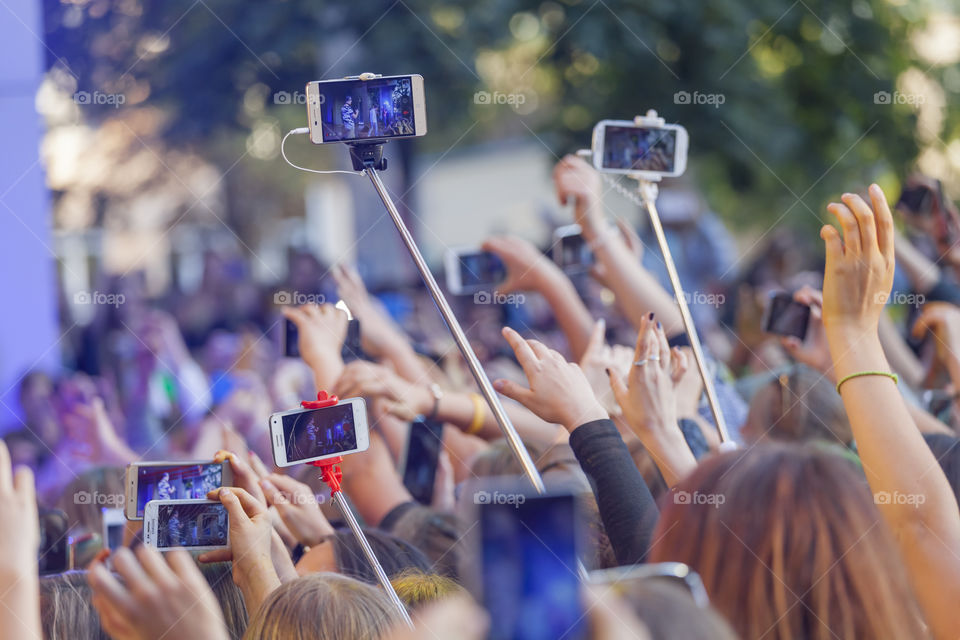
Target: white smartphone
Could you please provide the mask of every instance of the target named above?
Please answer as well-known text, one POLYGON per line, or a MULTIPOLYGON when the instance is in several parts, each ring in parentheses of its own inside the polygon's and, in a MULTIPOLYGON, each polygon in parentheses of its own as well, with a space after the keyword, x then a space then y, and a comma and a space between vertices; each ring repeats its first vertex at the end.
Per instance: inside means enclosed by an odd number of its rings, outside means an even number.
POLYGON ((271 439, 274 459, 277 466, 285 467, 363 451, 369 447, 369 438, 367 412, 363 398, 350 398, 331 406, 318 409, 299 409, 272 414, 270 420, 271 439))
POLYGON ((594 254, 583 237, 581 226, 577 224, 572 224, 557 228, 554 233, 552 252, 554 260, 559 267, 566 273, 575 274, 587 272, 595 262, 594 254))
POLYGON ((162 550, 181 548, 196 552, 203 552, 229 547, 229 518, 225 507, 220 502, 205 500, 152 500, 145 506, 143 533, 144 544, 162 550))
POLYGON ((427 131, 423 76, 415 74, 398 76, 376 77, 368 79, 352 78, 309 82, 306 86, 306 104, 311 143, 319 144, 367 139, 386 139, 423 136, 427 131))
POLYGON ((102 540, 104 548, 113 551, 123 546, 124 530, 127 520, 124 510, 119 508, 101 508, 101 514, 103 531, 102 532, 102 540))
POLYGON ((680 176, 685 170, 687 161, 688 137, 686 129, 680 125, 638 126, 632 121, 622 120, 603 120, 596 125, 593 132, 592 155, 594 166, 597 170, 609 173, 630 174, 640 173, 666 177, 680 176))
POLYGON ((144 518, 144 507, 150 500, 193 499, 204 499, 209 491, 233 484, 232 469, 229 463, 217 463, 209 461, 187 461, 181 462, 168 461, 164 462, 139 462, 128 465, 126 473, 125 509, 127 520, 140 520, 144 518))
POLYGON ((447 286, 450 292, 455 295, 471 294, 490 289, 503 282, 506 278, 506 269, 500 258, 495 254, 475 248, 460 247, 448 249, 445 253, 444 258, 445 273, 447 286))

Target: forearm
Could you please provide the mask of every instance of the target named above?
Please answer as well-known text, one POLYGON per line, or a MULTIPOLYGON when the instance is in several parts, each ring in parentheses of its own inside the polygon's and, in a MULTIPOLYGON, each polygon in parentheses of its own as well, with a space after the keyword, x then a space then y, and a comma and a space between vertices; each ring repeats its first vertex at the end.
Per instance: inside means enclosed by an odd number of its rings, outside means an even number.
POLYGON ((373 526, 377 526, 389 512, 401 504, 414 500, 396 470, 391 467, 387 469, 375 468, 364 473, 352 474, 343 479, 343 488, 345 493, 350 496, 350 501, 356 509, 363 521, 373 526))
POLYGON ((243 596, 246 607, 251 616, 257 611, 272 591, 280 586, 281 582, 270 558, 266 557, 249 563, 242 563, 247 566, 235 567, 235 580, 243 596))
POLYGON ((665 433, 640 438, 645 448, 650 454, 666 483, 671 488, 695 469, 697 465, 697 461, 677 425, 665 433))
POLYGON ((922 433, 941 433, 953 436, 958 435, 950 427, 923 409, 907 401, 906 405, 908 410, 918 429, 922 433))
POLYGON ((615 294, 618 306, 635 327, 639 327, 642 318, 653 312, 662 324, 669 337, 684 332, 681 315, 674 299, 660 284, 652 274, 645 270, 620 237, 610 227, 602 230, 584 230, 584 237, 593 244, 595 255, 605 271, 608 284, 615 294))
POLYGON ((419 383, 429 378, 429 370, 405 337, 398 334, 389 343, 384 345, 382 359, 390 363, 398 375, 411 382, 419 383))
MULTIPOLYGON (((552 442, 560 427, 545 422, 524 408, 503 402, 503 409, 523 440, 547 443, 552 442)), ((452 424, 463 430, 469 429, 473 423, 476 407, 470 394, 455 392, 446 392, 438 403, 436 418, 446 423, 452 424)), ((474 434, 486 440, 492 440, 503 436, 499 424, 482 395, 480 408, 483 413, 481 427, 474 434)))
POLYGON ((23 638, 29 640, 41 640, 43 636, 41 631, 39 593, 39 578, 35 571, 29 572, 24 572, 20 575, 14 576, 9 580, 0 579, 0 627, 5 637, 16 638, 23 638))
POLYGON ((551 308, 558 324, 567 339, 573 361, 580 361, 587 347, 593 325, 593 318, 577 292, 572 282, 558 269, 543 276, 542 283, 538 288, 538 292, 543 296, 551 308))

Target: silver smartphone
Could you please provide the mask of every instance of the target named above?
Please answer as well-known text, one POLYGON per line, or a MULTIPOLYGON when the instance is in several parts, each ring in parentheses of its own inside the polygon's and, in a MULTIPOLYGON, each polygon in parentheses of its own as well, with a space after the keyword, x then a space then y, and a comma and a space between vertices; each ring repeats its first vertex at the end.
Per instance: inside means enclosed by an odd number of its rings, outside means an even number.
POLYGON ((306 85, 306 105, 311 141, 315 144, 358 141, 365 139, 388 139, 423 136, 427 130, 423 76, 410 75, 313 81, 306 85))
POLYGON ((195 552, 204 552, 229 547, 229 518, 225 507, 220 502, 205 500, 153 500, 147 503, 144 512, 143 541, 147 545, 160 550, 185 549, 195 552))
POLYGON ((150 500, 191 499, 204 499, 209 491, 233 484, 232 469, 229 463, 217 463, 210 461, 188 461, 182 462, 167 461, 163 462, 139 462, 128 465, 126 473, 125 508, 127 520, 141 520, 144 516, 144 507, 150 500))
POLYGON ((553 238, 552 252, 555 263, 566 273, 571 275, 587 272, 595 263, 595 258, 593 253, 582 234, 582 227, 578 224, 572 224, 556 228, 553 238))
POLYGON ((103 548, 113 551, 124 545, 123 544, 125 527, 127 520, 123 509, 117 508, 101 508, 102 528, 103 526, 102 536, 103 548))
POLYGON ((365 402, 362 398, 350 398, 331 406, 317 409, 298 409, 273 414, 269 420, 274 461, 277 466, 284 467, 365 451, 369 446, 368 420, 365 402))
POLYGON ((602 120, 593 129, 592 156, 594 166, 597 170, 609 173, 654 175, 662 177, 674 177, 683 174, 687 164, 688 135, 686 129, 680 125, 668 124, 659 126, 651 125, 639 126, 632 121, 622 120, 602 120))
POLYGON ((486 291, 488 295, 492 295, 491 289, 506 279, 506 267, 497 255, 477 248, 466 247, 450 248, 445 252, 444 259, 445 273, 447 286, 450 292, 455 295, 471 294, 486 291))

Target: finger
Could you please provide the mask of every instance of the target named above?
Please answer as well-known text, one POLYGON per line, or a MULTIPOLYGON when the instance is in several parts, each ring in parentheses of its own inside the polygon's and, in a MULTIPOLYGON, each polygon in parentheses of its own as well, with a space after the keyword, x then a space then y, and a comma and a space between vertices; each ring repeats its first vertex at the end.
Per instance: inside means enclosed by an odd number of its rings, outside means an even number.
POLYGON ((534 339, 529 339, 527 341, 531 349, 538 359, 542 360, 551 357, 553 351, 548 347, 538 340, 534 339))
POLYGON ((843 237, 844 255, 850 255, 859 256, 861 252, 860 241, 860 232, 856 217, 844 203, 830 203, 826 209, 835 216, 840 224, 843 232, 843 237))
POLYGON ((260 478, 266 477, 270 472, 266 465, 256 452, 252 450, 248 452, 249 463, 255 474, 260 478))
POLYGON ((811 307, 816 306, 822 306, 822 292, 819 291, 808 285, 805 285, 793 293, 793 297, 794 301, 811 307))
POLYGON ((677 384, 684 376, 687 372, 689 367, 689 361, 685 352, 677 346, 672 349, 672 360, 673 366, 671 375, 671 379, 674 384, 677 384))
POLYGON ((198 561, 202 563, 208 563, 227 562, 233 560, 232 549, 220 549, 211 551, 200 554, 197 558, 198 561))
POLYGON ((313 495, 312 489, 307 485, 298 481, 295 479, 285 475, 275 473, 268 476, 267 480, 284 492, 289 494, 302 493, 308 493, 313 495))
MULTIPOLYGON (((31 514, 35 514, 37 501, 36 496, 36 486, 33 472, 29 467, 21 466, 14 471, 13 485, 16 492, 25 505, 29 508, 32 504, 31 514)), ((35 518, 36 514, 31 516, 35 518)))
POLYGON ((227 508, 230 512, 230 507, 224 500, 224 493, 227 493, 226 500, 232 502, 231 498, 235 498, 238 505, 242 508, 245 513, 251 517, 267 513, 267 506, 244 489, 236 487, 220 489, 220 495, 221 501, 227 508))
POLYGON ((530 373, 535 365, 538 359, 528 343, 515 331, 508 327, 503 327, 502 334, 513 350, 518 362, 529 378, 530 373))
POLYGON ((113 566, 115 570, 123 579, 125 586, 135 594, 145 595, 151 591, 154 584, 154 580, 150 579, 131 550, 125 547, 121 547, 114 552, 113 557, 113 566))
POLYGON ((147 575, 155 582, 162 585, 171 585, 176 579, 159 551, 145 545, 140 545, 134 552, 136 557, 139 561, 140 565, 147 575))
POLYGON ((843 256, 843 245, 838 231, 831 225, 824 225, 820 231, 820 236, 825 245, 826 265, 826 272, 832 271, 833 267, 843 256))
POLYGON ((281 312, 284 317, 292 322, 299 327, 308 319, 302 308, 297 307, 285 306, 281 308, 281 312))
POLYGON ((846 193, 842 197, 843 201, 853 213, 856 219, 859 229, 860 246, 863 251, 871 251, 878 250, 876 226, 873 212, 867 204, 859 195, 846 193))
POLYGON ((285 506, 289 504, 289 501, 286 495, 281 491, 268 479, 264 478, 260 483, 269 505, 278 506, 285 506))
POLYGON ((628 395, 628 387, 621 373, 609 368, 606 370, 615 399, 622 410, 627 403, 628 395))
POLYGON ((659 348, 659 354, 661 359, 660 364, 661 368, 666 369, 671 366, 671 352, 669 344, 661 323, 658 321, 656 324, 655 336, 656 335, 659 348))
POLYGON ((876 223, 877 243, 882 254, 889 259, 893 259, 895 229, 894 231, 893 217, 885 196, 881 188, 877 184, 872 184, 868 190, 873 204, 873 209, 876 215, 876 223))
POLYGON ((580 361, 585 361, 589 358, 598 355, 605 343, 605 320, 602 318, 595 322, 586 348, 580 361))
POLYGON ((138 608, 129 590, 122 585, 101 563, 94 563, 88 572, 88 581, 96 596, 106 602, 119 614, 126 620, 131 617, 137 612, 138 608))
POLYGON ((181 549, 168 552, 166 559, 170 571, 182 582, 195 586, 201 583, 206 587, 206 582, 203 576, 189 552, 181 549))
POLYGON ((529 404, 536 395, 530 389, 519 384, 513 381, 503 379, 499 379, 494 382, 494 388, 500 393, 523 404, 529 408, 529 404))
POLYGON ((12 476, 11 460, 8 448, 4 441, 0 440, 0 493, 6 494, 13 488, 12 476))

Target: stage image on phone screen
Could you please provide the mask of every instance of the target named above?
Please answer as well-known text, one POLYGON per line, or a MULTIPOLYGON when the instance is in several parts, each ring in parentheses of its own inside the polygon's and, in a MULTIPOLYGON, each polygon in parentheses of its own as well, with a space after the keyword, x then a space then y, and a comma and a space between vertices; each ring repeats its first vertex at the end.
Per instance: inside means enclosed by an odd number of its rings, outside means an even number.
POLYGON ((499 504, 495 492, 478 492, 474 500, 480 502, 482 541, 482 587, 485 607, 491 614, 491 627, 488 638, 498 640, 553 640, 561 637, 567 640, 579 640, 587 637, 587 626, 580 598, 580 586, 577 571, 575 520, 575 504, 572 496, 526 497, 522 504, 513 503, 499 504))
POLYGON ((138 466, 137 505, 137 516, 142 519, 146 503, 152 500, 197 499, 205 498, 209 492, 222 486, 222 465, 218 463, 184 466, 138 466))
POLYGON ((626 170, 673 173, 676 150, 676 130, 636 127, 605 126, 604 131, 603 154, 603 168, 626 170))
POLYGON ((305 460, 352 450, 357 448, 357 441, 352 404, 344 404, 282 416, 282 422, 287 461, 305 460))
POLYGON ((224 506, 218 503, 206 504, 165 504, 158 507, 157 548, 216 546, 223 546, 227 544, 229 527, 227 512, 224 506))
POLYGON ((506 268, 498 256, 489 252, 478 252, 476 253, 464 254, 460 255, 460 268, 461 288, 466 291, 480 287, 497 284, 503 281, 506 277, 506 268))
POLYGON ((324 83, 319 83, 321 102, 320 107, 324 142, 332 142, 366 138, 387 138, 414 135, 416 130, 411 80, 408 76, 363 81, 358 80, 324 83))

